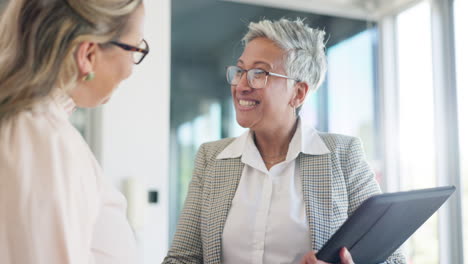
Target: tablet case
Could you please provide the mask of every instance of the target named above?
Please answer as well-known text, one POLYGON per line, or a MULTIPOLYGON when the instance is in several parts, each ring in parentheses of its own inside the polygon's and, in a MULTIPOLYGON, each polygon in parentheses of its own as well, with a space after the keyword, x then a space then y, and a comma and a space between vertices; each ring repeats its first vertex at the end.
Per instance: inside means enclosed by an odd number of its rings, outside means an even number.
POLYGON ((362 203, 358 208, 345 222, 325 244, 317 254, 318 259, 331 263, 340 263, 339 251, 342 247, 346 247, 350 252, 355 263, 364 264, 371 264, 382 263, 416 231, 449 197, 455 190, 455 186, 448 186, 403 192, 380 194, 369 198, 362 203))

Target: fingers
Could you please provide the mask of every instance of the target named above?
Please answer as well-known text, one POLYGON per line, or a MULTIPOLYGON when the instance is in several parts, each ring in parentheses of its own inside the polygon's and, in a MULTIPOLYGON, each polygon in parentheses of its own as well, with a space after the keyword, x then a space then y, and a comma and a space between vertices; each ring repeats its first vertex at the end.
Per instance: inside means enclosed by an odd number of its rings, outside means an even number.
POLYGON ((316 251, 311 251, 304 255, 304 256, 301 261, 300 264, 329 264, 331 263, 324 262, 316 258, 316 251))
MULTIPOLYGON (((315 251, 311 251, 304 255, 304 256, 301 261, 300 264, 328 264, 328 263, 321 261, 316 258, 316 253, 315 251)), ((341 261, 341 264, 354 264, 354 262, 350 253, 344 246, 340 251, 339 253, 341 261)))
POLYGON ((317 264, 317 259, 315 255, 315 251, 311 251, 304 255, 304 256, 301 261, 300 264, 317 264))
POLYGON ((340 254, 341 264, 354 264, 354 262, 350 253, 344 246, 342 249, 341 247, 340 254))

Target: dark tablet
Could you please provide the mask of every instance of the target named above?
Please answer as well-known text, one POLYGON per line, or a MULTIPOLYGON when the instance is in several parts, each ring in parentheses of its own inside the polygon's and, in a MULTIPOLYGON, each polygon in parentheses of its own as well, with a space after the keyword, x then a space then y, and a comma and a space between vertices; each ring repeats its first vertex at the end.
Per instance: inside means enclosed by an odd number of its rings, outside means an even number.
POLYGON ((432 215, 433 215, 455 190, 455 186, 441 187, 403 192, 380 194, 369 198, 362 203, 358 208, 345 222, 320 250, 317 254, 317 258, 324 261, 332 263, 340 263, 339 251, 342 247, 346 247, 350 252, 355 263, 364 264, 374 264, 383 262, 399 247, 432 215))

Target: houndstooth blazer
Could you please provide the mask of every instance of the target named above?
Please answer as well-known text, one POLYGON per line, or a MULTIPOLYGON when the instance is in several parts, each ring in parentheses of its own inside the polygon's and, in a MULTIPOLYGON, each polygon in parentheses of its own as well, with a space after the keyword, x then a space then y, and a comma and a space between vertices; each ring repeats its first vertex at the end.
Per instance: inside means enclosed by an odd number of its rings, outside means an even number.
MULTIPOLYGON (((380 189, 375 179, 374 174, 365 159, 360 140, 353 137, 323 133, 319 133, 320 137, 331 152, 324 155, 309 155, 302 153, 297 157, 300 166, 305 207, 310 230, 311 250, 319 250, 355 209, 368 197, 380 193, 380 189)), ((229 138, 213 142, 203 144, 196 155, 195 166, 184 208, 179 219, 176 233, 170 249, 163 263, 196 263, 217 264, 221 263, 221 248, 223 230, 244 166, 240 158, 215 159, 234 139, 229 138)), ((406 264, 404 257, 398 250, 385 263, 390 264, 406 264)))

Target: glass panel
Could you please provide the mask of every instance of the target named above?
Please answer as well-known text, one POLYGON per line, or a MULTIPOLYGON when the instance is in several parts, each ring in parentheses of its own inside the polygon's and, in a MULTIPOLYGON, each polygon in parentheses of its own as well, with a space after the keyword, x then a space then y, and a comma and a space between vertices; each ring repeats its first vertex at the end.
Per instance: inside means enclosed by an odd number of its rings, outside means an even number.
POLYGON ((70 121, 85 139, 86 140, 88 140, 88 136, 89 136, 87 132, 89 128, 87 127, 89 124, 89 110, 81 108, 76 108, 72 115, 70 117, 70 121))
POLYGON ((468 11, 468 1, 464 0, 456 0, 454 3, 455 29, 456 52, 457 66, 458 108, 459 130, 461 157, 460 161, 462 178, 461 180, 463 188, 462 193, 463 230, 464 252, 464 263, 468 264, 468 118, 467 120, 468 112, 468 84, 468 75, 466 74, 468 67, 468 34, 466 30, 466 26, 468 23, 468 18, 466 14, 468 11))
POLYGON ((90 108, 76 108, 74 112, 71 115, 69 119, 72 124, 80 133, 84 139, 88 144, 95 157, 100 163, 101 160, 100 143, 100 128, 101 112, 100 108, 88 109, 90 108))
POLYGON ((318 90, 311 94, 309 94, 304 103, 300 111, 300 115, 303 121, 304 120, 305 120, 314 127, 318 128, 320 120, 319 119, 320 106, 321 102, 319 100, 320 96, 323 92, 325 84, 321 86, 318 90))
MULTIPOLYGON (((400 154, 400 180, 402 189, 406 190, 423 188, 436 186, 434 119, 434 97, 432 79, 431 21, 430 16, 430 6, 427 2, 423 2, 397 16, 397 36, 399 86, 400 154)), ((411 263, 419 263, 434 264, 439 263, 439 250, 437 220, 437 213, 427 221, 411 238, 406 244, 407 256, 411 263)))
POLYGON ((353 37, 339 43, 328 50, 329 69, 328 74, 328 123, 330 132, 356 136, 362 139, 366 154, 377 175, 377 178, 380 182, 381 172, 379 158, 376 145, 377 130, 375 84, 374 47, 373 49, 375 29, 370 29, 360 33, 353 37))
POLYGON ((221 135, 220 123, 221 119, 221 107, 219 103, 215 101, 207 101, 202 103, 203 108, 201 114, 191 121, 183 123, 177 130, 178 141, 180 142, 181 153, 180 158, 181 170, 180 175, 181 175, 180 179, 179 206, 182 206, 187 192, 188 185, 191 179, 194 161, 193 159, 196 152, 202 143, 220 139, 221 135))

